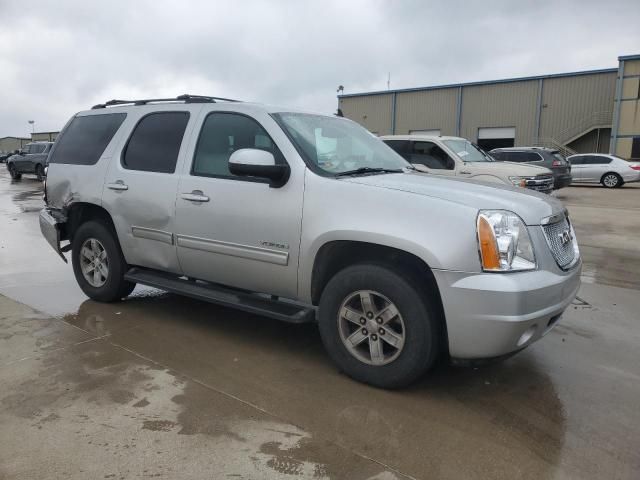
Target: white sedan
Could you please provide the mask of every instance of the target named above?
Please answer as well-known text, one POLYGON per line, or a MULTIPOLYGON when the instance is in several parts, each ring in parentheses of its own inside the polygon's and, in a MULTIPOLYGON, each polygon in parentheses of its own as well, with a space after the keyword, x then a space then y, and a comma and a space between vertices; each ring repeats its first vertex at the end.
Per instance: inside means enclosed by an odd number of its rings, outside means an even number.
POLYGON ((625 183, 636 182, 640 181, 640 164, 629 162, 613 155, 605 154, 578 154, 567 157, 567 160, 571 162, 572 183, 599 183, 608 188, 613 188, 620 187, 625 183))

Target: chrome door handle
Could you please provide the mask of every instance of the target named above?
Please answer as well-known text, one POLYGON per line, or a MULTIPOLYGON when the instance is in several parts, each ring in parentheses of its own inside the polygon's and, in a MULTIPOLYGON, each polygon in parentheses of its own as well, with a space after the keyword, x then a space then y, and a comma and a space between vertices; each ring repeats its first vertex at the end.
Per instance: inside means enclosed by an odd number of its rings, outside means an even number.
POLYGON ((114 190, 125 191, 123 190, 128 190, 128 186, 121 181, 115 181, 117 182, 106 184, 107 188, 114 190))
POLYGON ((182 199, 193 202, 207 202, 211 199, 207 196, 201 191, 199 190, 194 190, 190 193, 182 193, 181 196, 182 199))
POLYGON ((466 175, 471 174, 471 172, 469 171, 461 171, 458 173, 466 175))

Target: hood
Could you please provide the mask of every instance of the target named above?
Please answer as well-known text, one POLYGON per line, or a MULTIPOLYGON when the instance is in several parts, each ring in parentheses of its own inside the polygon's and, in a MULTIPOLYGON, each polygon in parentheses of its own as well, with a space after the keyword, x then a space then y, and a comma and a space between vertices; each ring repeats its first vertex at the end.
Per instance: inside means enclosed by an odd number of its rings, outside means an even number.
POLYGON ((469 170, 474 174, 492 174, 499 175, 503 177, 514 176, 535 176, 541 174, 547 174, 552 175, 551 171, 545 167, 527 164, 512 162, 467 162, 464 166, 465 170, 469 170))
POLYGON ((506 210, 511 211, 520 216, 527 225, 539 225, 542 219, 566 210, 561 202, 548 195, 517 187, 497 184, 491 184, 455 177, 442 177, 427 175, 420 173, 409 172, 400 174, 391 174, 369 175, 354 177, 344 177, 344 181, 375 187, 408 192, 429 197, 433 197, 468 206, 478 210, 485 209, 506 210))

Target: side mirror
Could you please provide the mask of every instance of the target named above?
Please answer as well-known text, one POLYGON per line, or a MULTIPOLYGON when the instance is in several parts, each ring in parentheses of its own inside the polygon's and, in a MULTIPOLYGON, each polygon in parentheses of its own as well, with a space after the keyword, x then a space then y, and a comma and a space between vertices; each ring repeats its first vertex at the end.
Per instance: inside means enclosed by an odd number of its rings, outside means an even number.
POLYGON ((240 176, 249 176, 269 179, 269 187, 278 188, 286 184, 290 174, 290 169, 288 165, 282 165, 276 164, 273 154, 264 150, 247 148, 234 151, 229 159, 229 169, 232 174, 240 176))
POLYGON ((416 168, 416 170, 423 172, 429 172, 429 169, 422 164, 416 163, 412 163, 412 166, 416 168))

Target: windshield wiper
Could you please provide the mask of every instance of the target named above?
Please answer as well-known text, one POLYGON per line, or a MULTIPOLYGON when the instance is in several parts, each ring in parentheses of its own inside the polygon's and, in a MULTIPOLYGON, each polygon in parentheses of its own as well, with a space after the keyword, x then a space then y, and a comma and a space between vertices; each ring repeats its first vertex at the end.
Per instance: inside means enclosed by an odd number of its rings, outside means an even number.
POLYGON ((402 169, 377 168, 371 167, 361 167, 356 169, 342 172, 335 174, 336 177, 345 176, 365 174, 372 173, 403 173, 402 169))

